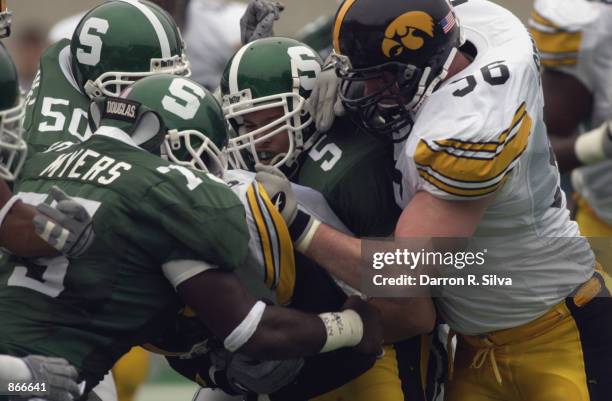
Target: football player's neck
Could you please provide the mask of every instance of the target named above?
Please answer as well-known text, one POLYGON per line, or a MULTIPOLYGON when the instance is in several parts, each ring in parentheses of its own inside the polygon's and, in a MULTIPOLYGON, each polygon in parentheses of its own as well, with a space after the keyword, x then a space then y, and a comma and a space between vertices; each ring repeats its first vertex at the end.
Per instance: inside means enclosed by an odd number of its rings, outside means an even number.
POLYGON ((474 59, 468 55, 460 50, 457 54, 452 62, 445 80, 447 80, 451 78, 469 66, 474 59))

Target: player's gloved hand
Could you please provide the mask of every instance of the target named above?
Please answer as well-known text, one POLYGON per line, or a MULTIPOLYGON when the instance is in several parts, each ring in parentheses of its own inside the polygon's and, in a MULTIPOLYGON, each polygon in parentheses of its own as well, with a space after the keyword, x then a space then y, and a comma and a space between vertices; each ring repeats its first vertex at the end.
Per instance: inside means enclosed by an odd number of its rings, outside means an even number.
POLYGON ((284 5, 278 1, 262 0, 251 0, 244 14, 240 19, 241 37, 242 44, 244 45, 258 39, 274 36, 273 29, 274 21, 279 19, 280 14, 284 9, 284 5))
POLYGON ((310 113, 314 120, 316 127, 319 132, 327 132, 332 126, 336 116, 341 116, 345 114, 345 110, 338 94, 340 83, 336 70, 348 67, 348 60, 346 56, 342 56, 332 52, 328 57, 325 62, 321 72, 318 76, 311 94, 307 100, 305 106, 306 110, 310 113))
POLYGON ((232 353, 224 349, 222 350, 214 350, 211 354, 211 359, 215 368, 224 370, 227 381, 232 388, 238 390, 243 393, 270 394, 293 382, 304 364, 304 360, 300 358, 277 361, 259 361, 239 353, 232 353))
POLYGON ((383 350, 382 346, 383 342, 383 334, 382 317, 380 311, 366 301, 356 296, 352 296, 347 299, 342 308, 342 310, 352 309, 360 316, 363 323, 363 335, 361 341, 356 345, 356 349, 367 355, 383 356, 383 350))
POLYGON ((5 10, 7 11, 1 12, 0 13, 0 39, 3 38, 10 36, 11 30, 12 15, 11 11, 5 10))
POLYGON ((28 367, 32 375, 32 383, 46 383, 46 392, 42 396, 45 400, 52 401, 71 401, 80 397, 81 392, 77 383, 78 377, 78 371, 64 359, 60 358, 37 356, 28 356, 22 359, 28 367))
POLYGON ((298 202, 289 180, 277 167, 260 164, 256 164, 255 168, 257 172, 255 176, 255 180, 263 185, 270 199, 280 213, 287 224, 292 239, 298 251, 304 253, 307 249, 320 223, 320 221, 298 207, 298 202))
POLYGON ((56 186, 51 188, 50 194, 57 203, 54 208, 43 203, 37 206, 37 214, 33 220, 36 233, 45 241, 68 257, 77 257, 83 254, 89 247, 92 243, 95 237, 92 219, 85 207, 67 195, 56 186))
POLYGON ((576 156, 583 164, 588 165, 597 163, 606 160, 612 159, 612 120, 608 120, 598 127, 588 132, 581 134, 577 139, 575 143, 575 152, 576 156))

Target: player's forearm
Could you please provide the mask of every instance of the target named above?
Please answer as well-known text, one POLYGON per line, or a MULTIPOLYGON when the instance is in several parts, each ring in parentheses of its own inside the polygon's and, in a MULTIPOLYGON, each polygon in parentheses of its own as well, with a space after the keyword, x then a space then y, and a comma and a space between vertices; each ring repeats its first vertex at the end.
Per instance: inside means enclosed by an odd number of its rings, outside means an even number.
MULTIPOLYGON (((183 300, 195 310, 198 316, 216 337, 223 340, 224 347, 231 352, 238 351, 253 358, 263 360, 286 359, 330 351, 340 348, 354 346, 361 342, 364 331, 364 325, 360 316, 353 309, 335 313, 332 319, 326 314, 318 316, 280 307, 267 305, 253 297, 234 274, 213 269, 201 273, 179 284, 176 289, 183 300)), ((357 302, 352 302, 347 308, 364 308, 357 302)))
POLYGON ((355 288, 361 288, 361 272, 359 267, 361 262, 361 240, 338 231, 322 223, 315 233, 309 246, 303 254, 317 263, 325 269, 333 276, 345 282, 355 288))
POLYGON ((261 321, 252 337, 239 351, 256 359, 268 360, 273 359, 285 359, 303 356, 314 355, 320 352, 324 345, 327 337, 325 327, 322 321, 318 316, 280 307, 267 306, 261 321))
POLYGON ((12 207, 6 216, 0 227, 0 246, 21 257, 49 257, 58 255, 58 251, 53 248, 36 235, 32 220, 36 213, 35 208, 18 200, 12 207))

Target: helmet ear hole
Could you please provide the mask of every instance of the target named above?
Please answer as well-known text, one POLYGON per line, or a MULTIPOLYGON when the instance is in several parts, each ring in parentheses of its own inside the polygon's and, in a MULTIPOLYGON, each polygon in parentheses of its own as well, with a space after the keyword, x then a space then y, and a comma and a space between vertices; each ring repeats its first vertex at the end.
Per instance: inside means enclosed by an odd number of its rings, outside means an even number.
POLYGON ((166 129, 162 119, 158 113, 150 110, 145 110, 138 118, 131 136, 134 141, 137 145, 150 152, 158 150, 165 137, 166 129))

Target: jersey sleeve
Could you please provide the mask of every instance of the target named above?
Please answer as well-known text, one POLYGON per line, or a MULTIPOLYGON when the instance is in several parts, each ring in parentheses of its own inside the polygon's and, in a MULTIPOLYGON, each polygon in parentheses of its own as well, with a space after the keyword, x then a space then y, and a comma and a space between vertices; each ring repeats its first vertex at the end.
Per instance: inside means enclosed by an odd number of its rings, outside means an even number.
POLYGON ((31 88, 26 97, 25 102, 26 109, 25 110, 25 116, 23 126, 24 131, 26 134, 31 131, 35 118, 37 107, 38 109, 38 98, 40 93, 40 89, 41 73, 42 67, 41 69, 40 65, 38 70, 33 81, 31 88))
POLYGON ((512 112, 508 111, 506 116, 495 116, 500 112, 490 111, 492 114, 488 119, 481 109, 470 114, 467 113, 454 121, 446 121, 442 118, 430 119, 421 132, 419 125, 415 126, 416 134, 409 145, 409 157, 404 164, 404 168, 413 169, 414 173, 407 175, 418 176, 418 190, 424 190, 439 198, 447 200, 466 200, 482 198, 495 192, 504 185, 527 147, 534 122, 525 102, 512 112), (508 121, 503 126, 498 121, 508 121))
POLYGON ((278 302, 282 305, 289 303, 294 292, 296 276, 295 269, 295 261, 293 245, 286 223, 269 198, 262 185, 254 181, 247 186, 245 203, 251 236, 252 251, 259 260, 260 265, 264 268, 263 276, 266 286, 276 292, 278 302))
POLYGON ((584 1, 552 0, 536 0, 529 23, 530 32, 540 53, 542 66, 545 68, 558 70, 575 77, 583 83, 590 91, 594 91, 599 80, 596 60, 599 54, 598 47, 606 43, 599 43, 601 35, 597 34, 597 26, 600 13, 596 9, 602 5, 584 1))
POLYGON ((194 268, 195 263, 188 262, 196 260, 205 262, 199 266, 207 268, 213 267, 232 270, 240 266, 246 256, 249 236, 243 206, 229 188, 223 183, 214 181, 203 174, 194 173, 191 183, 185 183, 185 177, 178 171, 173 171, 166 175, 167 179, 151 188, 142 201, 142 211, 147 219, 154 219, 181 246, 168 255, 164 271, 168 277, 168 266, 181 270, 194 268))

